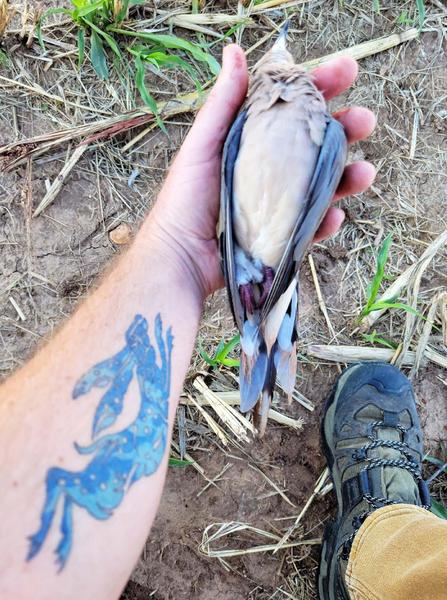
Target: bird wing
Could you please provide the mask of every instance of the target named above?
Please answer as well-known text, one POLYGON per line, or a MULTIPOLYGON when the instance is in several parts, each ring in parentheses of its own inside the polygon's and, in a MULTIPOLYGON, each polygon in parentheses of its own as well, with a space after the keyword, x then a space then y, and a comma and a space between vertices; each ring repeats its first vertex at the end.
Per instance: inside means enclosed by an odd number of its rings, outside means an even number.
POLYGON ((264 320, 282 295, 287 289, 300 267, 303 257, 331 203, 334 194, 341 178, 346 161, 347 149, 347 142, 343 126, 336 120, 329 116, 324 138, 309 188, 307 203, 306 209, 300 213, 275 274, 273 283, 262 309, 261 320, 264 320))
POLYGON ((247 118, 247 111, 242 111, 235 120, 226 139, 223 151, 221 179, 221 199, 219 229, 218 235, 222 267, 229 295, 229 299, 232 312, 239 330, 243 331, 244 312, 240 299, 235 274, 234 246, 232 216, 233 202, 233 182, 234 166, 237 159, 243 127, 247 118))

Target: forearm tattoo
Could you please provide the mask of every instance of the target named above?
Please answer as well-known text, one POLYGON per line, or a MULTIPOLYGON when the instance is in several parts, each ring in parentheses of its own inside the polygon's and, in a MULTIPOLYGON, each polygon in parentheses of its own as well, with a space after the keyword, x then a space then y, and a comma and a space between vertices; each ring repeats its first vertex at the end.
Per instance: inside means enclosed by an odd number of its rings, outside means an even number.
POLYGON ((137 314, 125 335, 125 347, 111 358, 95 365, 76 383, 72 395, 74 400, 90 392, 94 387, 107 388, 100 401, 94 416, 92 428, 92 444, 84 448, 75 443, 76 451, 83 455, 91 455, 91 461, 81 471, 70 471, 57 467, 49 468, 46 478, 46 498, 41 514, 40 529, 31 537, 27 560, 31 560, 40 550, 49 532, 59 503, 63 504, 62 518, 59 525, 61 537, 55 552, 58 566, 61 570, 65 565, 71 550, 73 533, 73 506, 84 508, 92 517, 102 520, 110 518, 132 485, 142 477, 151 475, 156 471, 162 459, 166 447, 168 420, 168 401, 170 390, 171 360, 173 338, 170 327, 164 336, 161 315, 156 316, 154 330, 156 343, 152 344, 148 332, 148 322, 141 316, 137 314), (114 424, 122 411, 126 393, 134 375, 137 379, 140 396, 139 412, 136 418, 129 426, 114 434, 99 434, 114 424))

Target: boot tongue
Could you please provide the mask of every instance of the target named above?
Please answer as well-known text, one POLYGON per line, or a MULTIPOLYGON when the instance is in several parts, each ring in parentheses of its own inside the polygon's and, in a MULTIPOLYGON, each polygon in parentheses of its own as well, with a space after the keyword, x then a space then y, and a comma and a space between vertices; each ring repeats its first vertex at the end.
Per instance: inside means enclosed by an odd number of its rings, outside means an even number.
MULTIPOLYGON (((386 492, 387 499, 399 503, 420 504, 420 497, 418 485, 412 474, 404 468, 398 467, 385 466, 381 468, 381 483, 386 492)), ((370 452, 372 457, 387 460, 407 460, 403 454, 399 451, 391 448, 379 447, 370 452)), ((400 435, 399 431, 393 428, 383 427, 377 429, 377 438, 392 441, 400 441, 400 435)))

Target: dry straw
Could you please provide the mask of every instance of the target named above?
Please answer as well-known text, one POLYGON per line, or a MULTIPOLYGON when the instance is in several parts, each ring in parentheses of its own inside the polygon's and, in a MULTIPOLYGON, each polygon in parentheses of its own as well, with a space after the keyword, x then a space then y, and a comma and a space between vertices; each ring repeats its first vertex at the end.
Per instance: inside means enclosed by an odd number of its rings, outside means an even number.
POLYGON ((2 37, 5 31, 9 21, 8 6, 8 0, 0 0, 0 38, 2 37))

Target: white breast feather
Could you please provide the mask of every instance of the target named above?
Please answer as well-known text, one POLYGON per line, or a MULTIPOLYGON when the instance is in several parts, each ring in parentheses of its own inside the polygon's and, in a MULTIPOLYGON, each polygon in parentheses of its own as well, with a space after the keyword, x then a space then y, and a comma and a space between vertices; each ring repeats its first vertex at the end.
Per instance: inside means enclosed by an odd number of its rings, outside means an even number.
POLYGON ((252 257, 275 269, 278 265, 299 214, 305 208, 308 189, 320 148, 312 141, 308 122, 304 118, 304 111, 300 111, 294 102, 280 102, 264 112, 248 117, 242 135, 238 158, 235 164, 234 175, 233 218, 236 241, 252 257))

